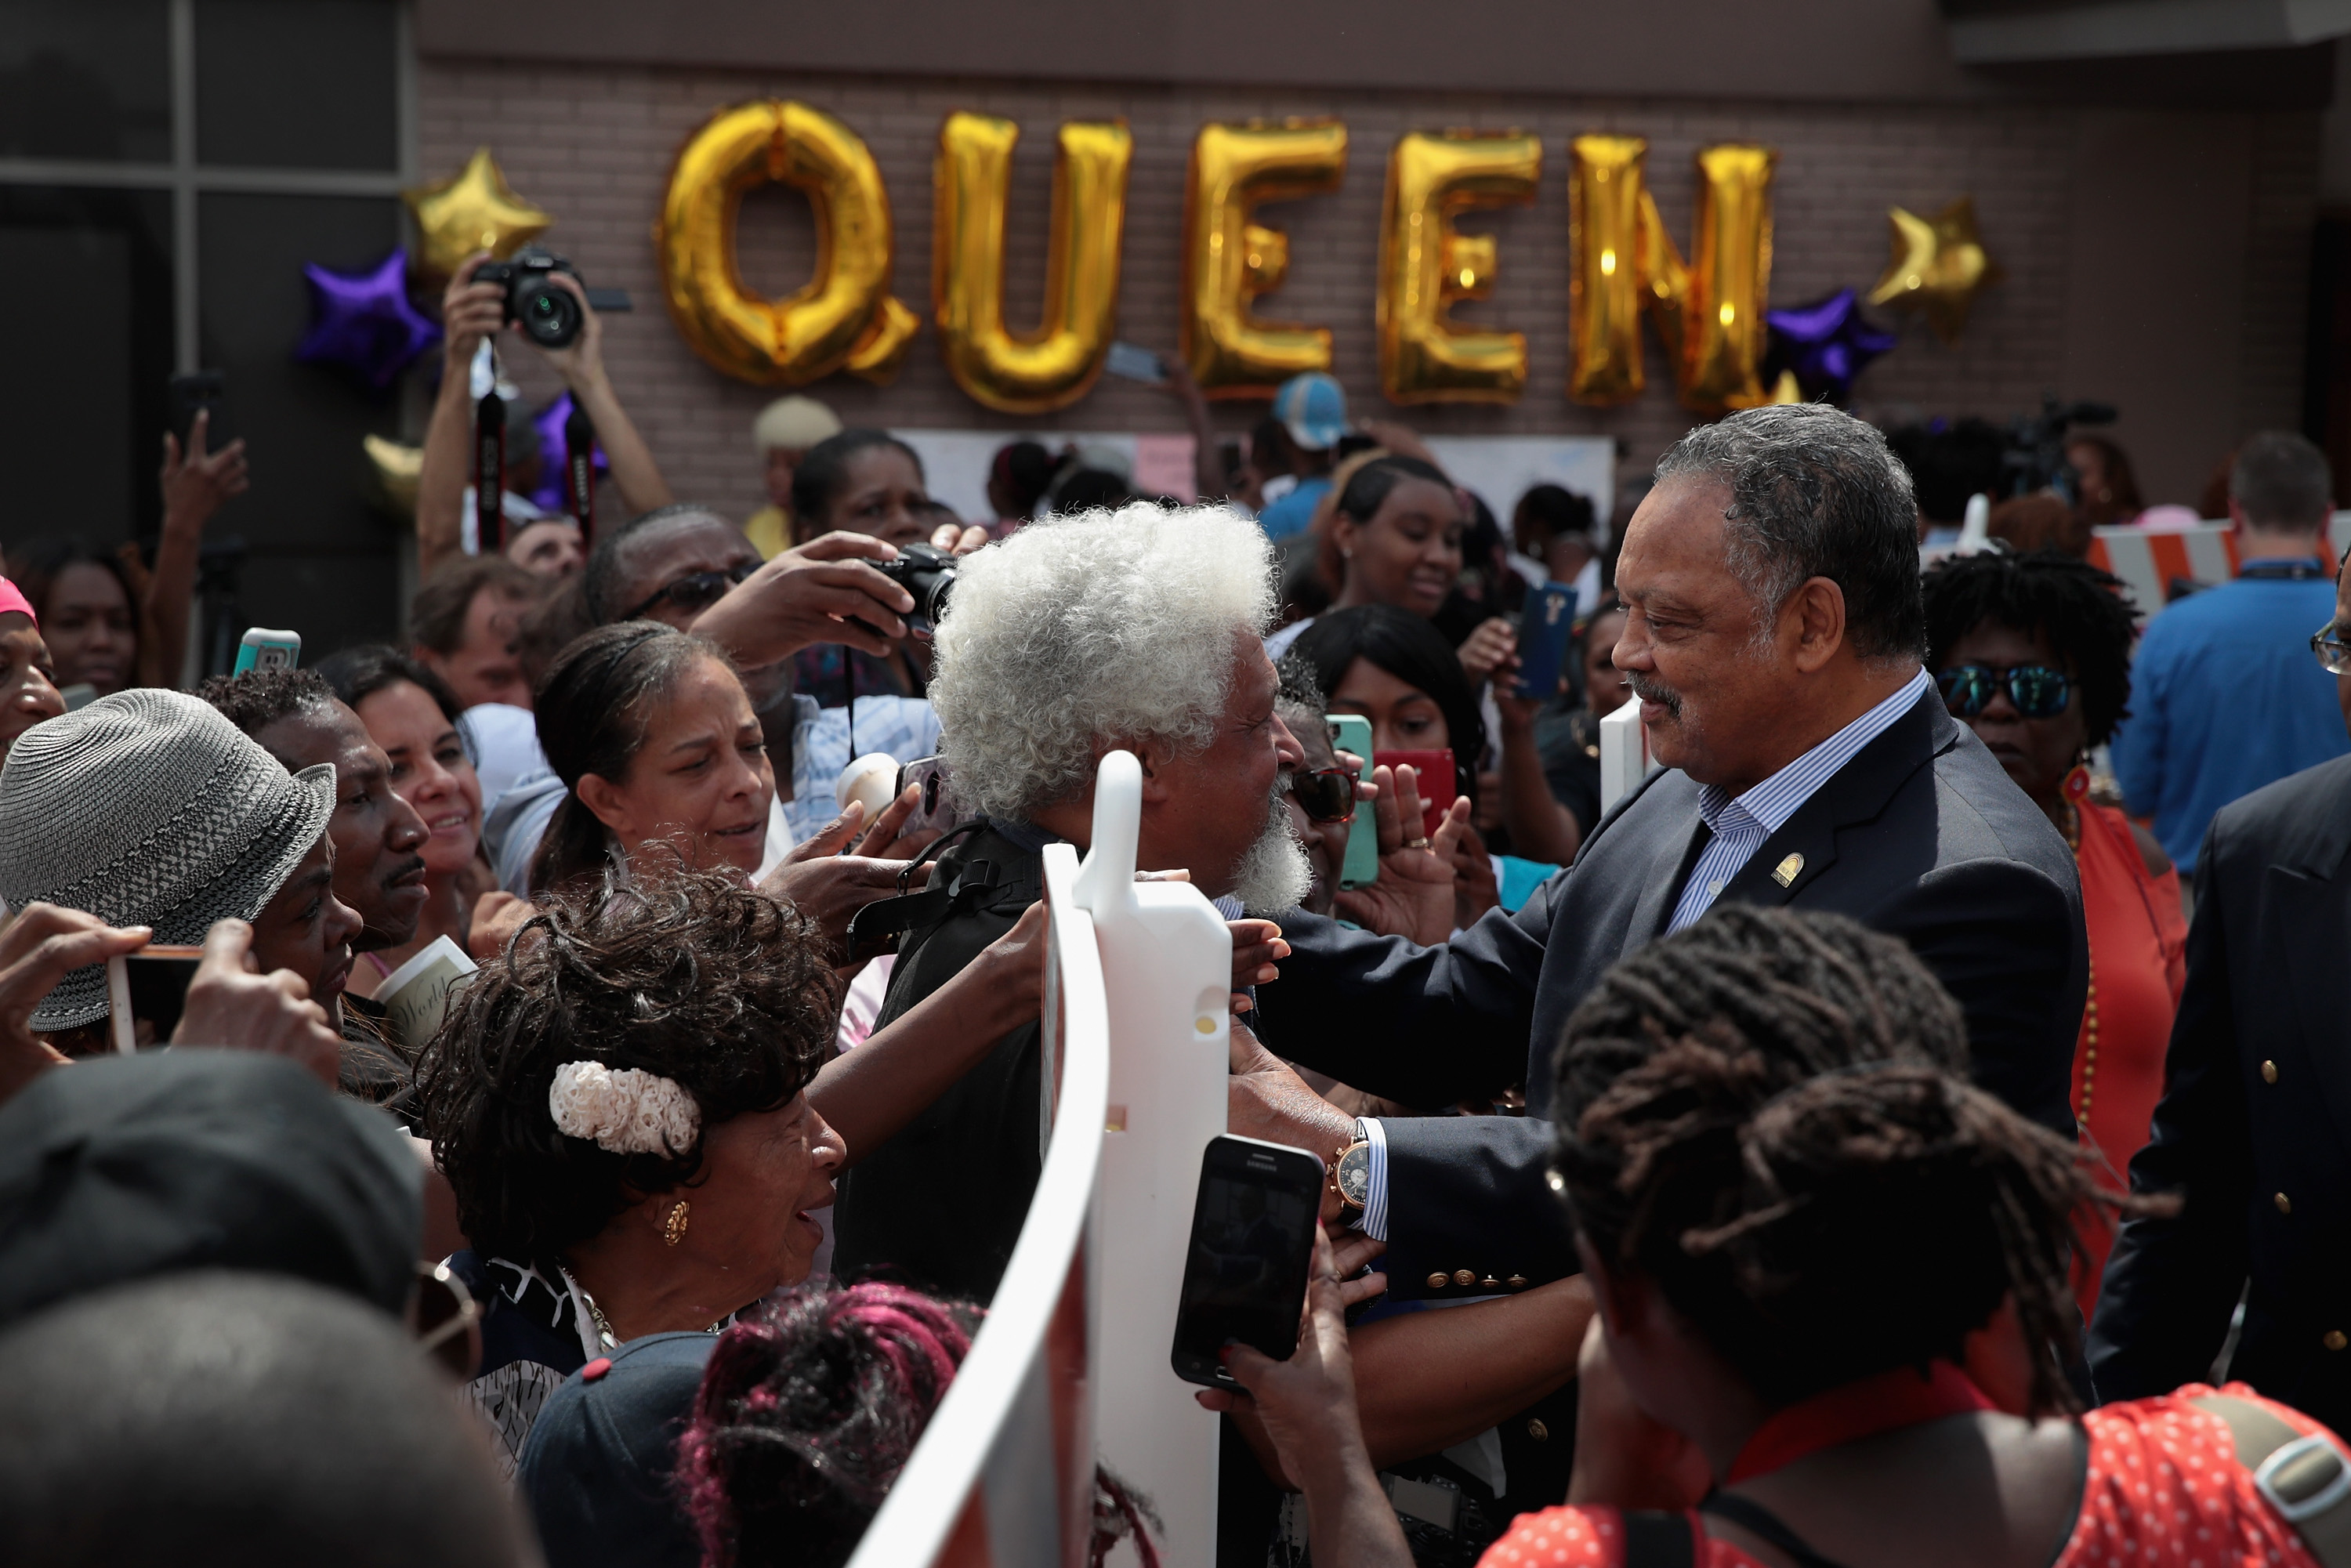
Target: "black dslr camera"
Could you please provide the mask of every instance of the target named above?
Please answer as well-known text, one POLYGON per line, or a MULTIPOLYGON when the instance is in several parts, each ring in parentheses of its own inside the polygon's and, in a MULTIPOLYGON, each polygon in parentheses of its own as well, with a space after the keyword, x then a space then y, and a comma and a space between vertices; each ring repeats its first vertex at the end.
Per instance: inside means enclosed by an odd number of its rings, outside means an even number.
POLYGON ((2085 400, 2062 404, 2053 392, 2044 392, 2043 411, 2037 415, 2018 415, 2011 421, 2001 458, 2005 491, 2010 497, 2032 494, 2045 488, 2053 490, 2070 505, 2076 504, 2074 472, 2065 455, 2069 432, 2075 426, 2110 424, 2118 417, 2114 406, 2085 400))
MULTIPOLYGON (((566 259, 535 246, 525 246, 509 261, 488 261, 476 269, 473 280, 502 285, 506 290, 505 319, 520 322, 526 334, 544 349, 561 349, 575 341, 585 321, 579 299, 551 281, 558 272, 582 282, 578 269, 566 259)), ((628 311, 631 307, 626 291, 585 289, 589 305, 599 311, 628 311)))
POLYGON ((871 562, 877 570, 907 591, 916 601, 911 616, 935 626, 944 613, 956 575, 954 557, 926 543, 910 543, 900 547, 900 553, 894 560, 871 562))

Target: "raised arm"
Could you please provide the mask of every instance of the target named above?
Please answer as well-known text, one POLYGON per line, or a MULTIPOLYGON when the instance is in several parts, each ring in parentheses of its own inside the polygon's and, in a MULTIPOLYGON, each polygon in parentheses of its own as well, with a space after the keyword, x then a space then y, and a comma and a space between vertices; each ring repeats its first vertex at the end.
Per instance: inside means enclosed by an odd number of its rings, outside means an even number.
POLYGON ((144 597, 138 677, 140 685, 176 689, 183 684, 185 650, 204 528, 227 499, 246 490, 249 483, 243 439, 235 440, 216 453, 207 452, 209 412, 200 410, 194 416, 184 453, 172 432, 163 436, 164 455, 159 476, 163 506, 161 537, 144 597))
POLYGON ((875 1030, 863 1043, 827 1062, 809 1090, 810 1100, 843 1138, 850 1167, 922 1113, 1014 1030, 1037 1021, 1040 1009, 1046 910, 1040 903, 1029 905, 1013 929, 983 950, 972 963, 901 1017, 875 1030))
MULTIPOLYGON (((504 315, 504 294, 496 285, 474 283, 475 270, 489 257, 485 251, 465 259, 451 280, 443 298, 444 350, 442 381, 427 427, 421 460, 415 518, 420 580, 428 580, 442 563, 463 554, 462 511, 465 490, 470 477, 474 399, 471 392, 471 368, 481 341, 500 330, 504 315)), ((489 538, 494 538, 501 497, 477 498, 477 514, 489 538)))
POLYGON ((563 378, 577 404, 588 416, 610 463, 611 478, 632 517, 673 503, 674 497, 648 447, 618 400, 601 358, 601 318, 589 306, 583 287, 569 274, 550 274, 552 284, 573 294, 583 315, 583 325, 579 335, 568 348, 540 350, 563 378))

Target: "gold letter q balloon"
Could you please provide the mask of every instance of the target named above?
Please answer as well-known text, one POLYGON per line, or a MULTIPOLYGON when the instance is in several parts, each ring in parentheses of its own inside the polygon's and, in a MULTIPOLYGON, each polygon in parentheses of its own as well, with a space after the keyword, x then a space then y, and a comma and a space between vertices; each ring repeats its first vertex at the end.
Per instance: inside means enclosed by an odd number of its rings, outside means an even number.
POLYGON ((803 384, 841 369, 880 382, 892 378, 918 324, 914 313, 889 294, 893 228, 887 195, 869 148, 841 122, 804 104, 764 99, 720 110, 686 142, 674 167, 655 235, 665 299, 682 336, 715 368, 747 382, 803 384), (735 227, 743 192, 765 181, 786 183, 808 194, 817 227, 817 263, 811 282, 783 300, 768 300, 745 288, 736 265, 735 227))
POLYGON ((1722 143, 1698 152, 1692 262, 1684 264, 1643 181, 1646 142, 1638 138, 1587 134, 1573 141, 1571 188, 1571 398, 1585 404, 1612 404, 1637 399, 1644 387, 1637 317, 1646 308, 1674 362, 1682 403, 1695 412, 1715 413, 1769 401, 1757 374, 1767 340, 1764 320, 1771 249, 1771 185, 1778 154, 1766 147, 1722 143))
POLYGON ((1011 413, 1044 413, 1083 397, 1098 378, 1113 334, 1126 180, 1134 144, 1125 122, 1065 122, 1060 129, 1042 319, 1035 333, 1014 335, 1003 321, 1005 232, 1012 152, 1020 131, 1012 120, 958 111, 943 123, 935 171, 934 304, 943 359, 957 385, 984 406, 1011 413))
POLYGON ((1348 132, 1339 121, 1289 121, 1277 125, 1205 124, 1195 141, 1186 195, 1179 350, 1199 387, 1210 397, 1264 397, 1290 375, 1330 367, 1332 334, 1325 328, 1263 323, 1249 315, 1249 300, 1280 286, 1288 271, 1287 235, 1251 221, 1252 209, 1260 201, 1289 199, 1336 190, 1343 174, 1348 132))
POLYGON ((1448 323, 1446 309, 1454 299, 1484 298, 1495 272, 1495 246, 1491 236, 1460 235, 1451 227, 1456 214, 1471 207, 1525 204, 1534 199, 1540 171, 1540 139, 1513 132, 1491 136, 1449 131, 1406 133, 1391 156, 1382 228, 1384 236, 1376 310, 1381 368, 1385 394, 1395 403, 1515 402, 1523 391, 1528 370, 1524 334, 1470 330, 1448 323))

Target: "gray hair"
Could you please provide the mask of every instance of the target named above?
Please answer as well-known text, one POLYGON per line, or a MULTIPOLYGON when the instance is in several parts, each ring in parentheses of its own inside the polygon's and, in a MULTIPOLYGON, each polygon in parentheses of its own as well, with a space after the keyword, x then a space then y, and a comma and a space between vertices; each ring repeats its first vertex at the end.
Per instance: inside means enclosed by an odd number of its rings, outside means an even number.
POLYGON ((1689 432, 1656 465, 1656 481, 1683 478, 1722 485, 1730 494, 1725 513, 1730 570, 1756 598, 1759 631, 1766 631, 1790 596, 1811 577, 1836 582, 1845 598, 1847 638, 1863 659, 1920 658, 1927 642, 1917 534, 1917 511, 1909 476, 1877 429, 1827 404, 1789 404, 1750 408, 1689 432))
POLYGON ((2236 453, 2229 481, 2229 496, 2242 507, 2249 521, 2256 527, 2282 530, 2313 530, 2325 528, 2333 509, 2331 468, 2324 451, 2301 434, 2281 431, 2262 431, 2250 437, 2236 453))
POLYGON ((1116 740, 1155 740, 1193 751, 1208 745, 1229 695, 1237 633, 1264 634, 1274 611, 1271 548, 1257 524, 1217 507, 1170 508, 1146 502, 1035 522, 961 561, 951 601, 938 626, 930 699, 942 723, 941 750, 961 800, 993 816, 1020 818, 1085 793, 1102 749, 1116 740))

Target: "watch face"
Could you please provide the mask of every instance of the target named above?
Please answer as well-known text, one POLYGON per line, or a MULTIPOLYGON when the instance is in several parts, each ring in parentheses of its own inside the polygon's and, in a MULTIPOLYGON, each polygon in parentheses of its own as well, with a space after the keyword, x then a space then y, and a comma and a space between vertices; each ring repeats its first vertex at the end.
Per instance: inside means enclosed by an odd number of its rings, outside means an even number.
POLYGON ((1338 1190, 1343 1202, 1352 1207, 1361 1208, 1367 1205, 1370 1184, 1370 1167, 1368 1145, 1356 1145, 1349 1149, 1340 1159, 1336 1174, 1338 1190))

